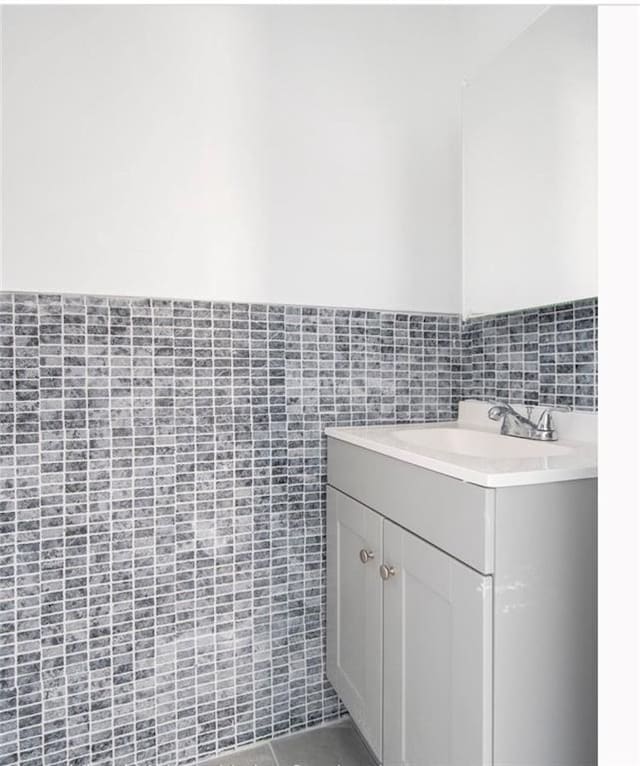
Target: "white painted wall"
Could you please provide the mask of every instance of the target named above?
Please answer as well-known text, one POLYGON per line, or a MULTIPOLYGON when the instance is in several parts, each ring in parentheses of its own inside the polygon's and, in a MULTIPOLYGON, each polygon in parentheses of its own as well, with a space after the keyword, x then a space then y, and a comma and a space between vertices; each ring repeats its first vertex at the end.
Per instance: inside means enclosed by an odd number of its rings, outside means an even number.
POLYGON ((475 76, 464 92, 463 123, 464 146, 463 173, 464 217, 463 234, 464 314, 492 313, 597 295, 597 101, 597 66, 596 7, 552 7, 475 76))
POLYGON ((460 79, 517 34, 539 8, 143 6, 9 6, 4 8, 3 289, 244 300, 454 312, 460 310, 460 79))
POLYGON ((598 503, 603 512, 598 519, 598 755, 600 764, 640 764, 640 603, 640 471, 640 402, 635 394, 640 388, 640 256, 640 6, 598 6, 598 179, 599 193, 598 218, 600 305, 599 332, 598 503), (624 401, 624 417, 619 415, 624 401))

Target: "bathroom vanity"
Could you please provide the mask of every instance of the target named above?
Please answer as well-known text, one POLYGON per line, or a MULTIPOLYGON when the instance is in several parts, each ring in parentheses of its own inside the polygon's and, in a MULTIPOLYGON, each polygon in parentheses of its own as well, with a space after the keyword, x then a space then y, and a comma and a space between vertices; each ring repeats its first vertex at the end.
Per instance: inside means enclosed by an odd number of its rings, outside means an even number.
POLYGON ((462 402, 458 422, 423 426, 395 426, 328 429, 328 676, 376 757, 386 766, 588 766, 596 763, 596 475, 595 416, 571 414, 558 417, 561 440, 548 445, 500 435, 486 417, 487 404, 462 402))

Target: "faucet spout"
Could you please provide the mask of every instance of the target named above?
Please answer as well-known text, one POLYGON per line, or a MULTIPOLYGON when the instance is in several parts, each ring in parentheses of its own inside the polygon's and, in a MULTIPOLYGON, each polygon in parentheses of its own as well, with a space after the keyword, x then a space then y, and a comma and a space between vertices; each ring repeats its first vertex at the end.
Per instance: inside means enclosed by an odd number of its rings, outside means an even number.
POLYGON ((496 421, 501 417, 505 417, 508 415, 518 418, 524 418, 509 404, 505 402, 496 402, 496 404, 489 409, 488 414, 489 418, 496 421))

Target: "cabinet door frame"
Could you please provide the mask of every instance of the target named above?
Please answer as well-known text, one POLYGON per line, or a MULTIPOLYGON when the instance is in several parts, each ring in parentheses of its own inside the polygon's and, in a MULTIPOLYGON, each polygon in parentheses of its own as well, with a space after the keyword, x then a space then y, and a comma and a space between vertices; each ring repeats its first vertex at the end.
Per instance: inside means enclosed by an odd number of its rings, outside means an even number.
POLYGON ((327 676, 378 760, 382 758, 383 650, 382 621, 382 583, 378 570, 383 558, 383 518, 374 511, 331 487, 327 488, 327 676), (358 641, 356 651, 362 652, 366 672, 361 679, 354 679, 341 661, 341 646, 350 641, 358 641), (360 597, 364 623, 351 626, 350 636, 346 634, 347 627, 341 623, 342 606, 340 600, 344 595, 348 598, 360 597), (352 594, 343 587, 342 556, 347 554, 360 578, 364 592, 352 594), (364 563, 359 559, 360 548, 373 552, 373 558, 364 563), (351 541, 343 540, 345 531, 351 532, 351 541), (343 550, 343 545, 349 545, 348 550, 343 550))
POLYGON ((383 688, 383 760, 386 766, 490 766, 492 759, 492 654, 493 582, 490 576, 483 575, 395 524, 384 519, 384 538, 385 563, 396 571, 385 583, 383 609, 384 661, 383 688), (417 688, 418 680, 428 675, 440 688, 427 689, 428 684, 417 688), (421 614, 433 617, 431 633, 421 621, 421 614), (432 727, 434 736, 419 742, 428 725, 432 727), (414 621, 413 629, 406 625, 414 621))

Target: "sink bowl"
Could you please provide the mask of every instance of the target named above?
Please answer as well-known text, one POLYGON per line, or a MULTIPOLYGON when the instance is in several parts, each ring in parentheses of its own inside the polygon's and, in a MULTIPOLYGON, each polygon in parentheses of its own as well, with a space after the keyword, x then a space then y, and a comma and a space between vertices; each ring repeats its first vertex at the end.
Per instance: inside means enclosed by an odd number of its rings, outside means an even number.
POLYGON ((472 457, 481 457, 489 459, 530 458, 552 457, 570 454, 573 450, 568 447, 546 442, 540 442, 463 428, 420 428, 416 429, 399 429, 392 434, 395 438, 409 446, 472 457))

